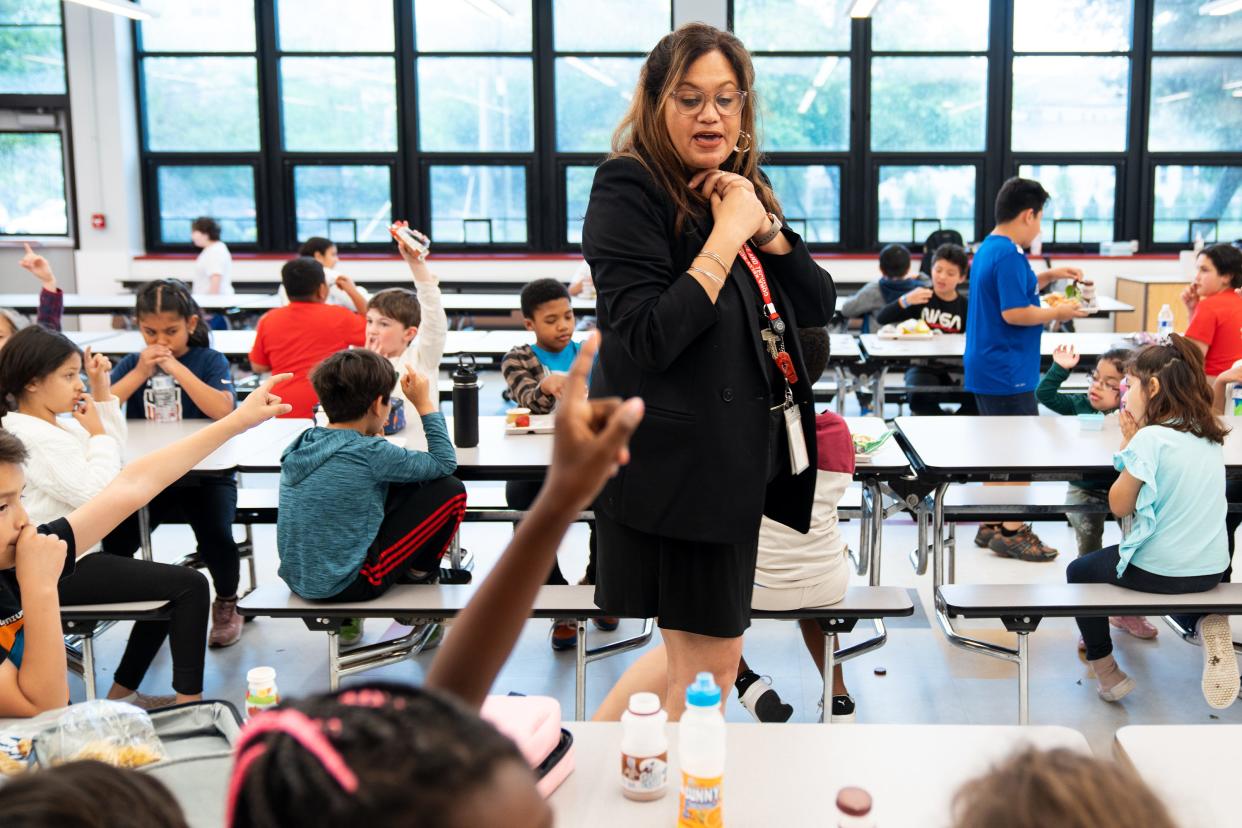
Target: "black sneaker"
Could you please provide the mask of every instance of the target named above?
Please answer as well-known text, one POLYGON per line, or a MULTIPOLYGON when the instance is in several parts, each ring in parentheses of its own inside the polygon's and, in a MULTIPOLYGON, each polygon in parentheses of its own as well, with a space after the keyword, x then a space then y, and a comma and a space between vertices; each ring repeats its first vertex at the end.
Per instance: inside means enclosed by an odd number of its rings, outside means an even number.
POLYGON ((855 703, 852 696, 848 695, 834 695, 832 699, 831 723, 836 724, 843 724, 854 723, 856 719, 855 712, 855 703))
POLYGON ((755 720, 762 723, 775 723, 786 722, 792 717, 793 707, 782 702, 779 696, 771 686, 771 678, 755 676, 743 692, 739 693, 739 702, 755 720))

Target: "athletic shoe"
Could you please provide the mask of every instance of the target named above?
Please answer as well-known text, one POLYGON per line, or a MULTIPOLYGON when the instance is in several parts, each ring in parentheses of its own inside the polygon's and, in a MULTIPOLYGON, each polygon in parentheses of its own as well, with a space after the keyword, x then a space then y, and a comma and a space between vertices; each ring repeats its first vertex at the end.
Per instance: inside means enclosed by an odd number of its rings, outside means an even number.
POLYGON ((856 719, 855 712, 855 702, 851 695, 846 694, 832 696, 832 708, 830 722, 833 724, 849 724, 854 723, 856 719))
POLYGON ((1204 664, 1201 684, 1206 702, 1214 709, 1228 708, 1238 696, 1240 687, 1237 659, 1233 647, 1232 636, 1227 616, 1213 614, 1205 616, 1198 623, 1197 634, 1202 645, 1204 664))
POLYGON ((1112 626, 1122 630, 1137 638, 1144 640, 1150 640, 1156 638, 1159 630, 1143 617, 1137 616, 1123 616, 1121 617, 1110 617, 1109 621, 1112 626))
POLYGON ((744 693, 739 694, 739 702, 757 722, 766 723, 787 722, 793 713, 793 707, 782 702, 778 694, 771 686, 771 679, 750 673, 753 677, 744 693))
POLYGON ((216 648, 227 647, 237 643, 240 639, 243 627, 243 618, 236 612, 237 598, 228 599, 217 598, 213 601, 211 609, 211 627, 208 640, 209 647, 216 648))
POLYGON ((988 548, 989 544, 993 537, 1000 533, 1000 529, 998 524, 980 524, 975 537, 974 542, 977 547, 988 548))
POLYGON ((1024 524, 1015 534, 1007 535, 1002 531, 998 530, 988 543, 988 548, 998 555, 1030 562, 1046 562, 1055 559, 1058 554, 1057 550, 1044 544, 1034 532, 1030 524, 1024 524))
POLYGON ((578 643, 577 622, 571 619, 555 619, 552 624, 551 643, 553 651, 561 651, 575 649, 578 643))
POLYGON ((338 634, 338 646, 351 646, 357 644, 362 640, 364 633, 364 619, 360 618, 349 618, 344 621, 341 629, 338 634))
POLYGON ((113 700, 120 702, 130 704, 144 710, 149 711, 171 706, 176 704, 176 695, 149 695, 139 692, 134 692, 125 697, 113 700))
POLYGON ((597 630, 605 632, 611 632, 617 630, 619 626, 619 617, 598 617, 593 619, 593 623, 597 630))
POLYGON ((1135 689, 1136 685, 1135 681, 1130 677, 1127 674, 1121 681, 1111 687, 1106 689, 1097 685, 1097 693, 1102 700, 1109 702, 1116 702, 1122 699, 1135 689))

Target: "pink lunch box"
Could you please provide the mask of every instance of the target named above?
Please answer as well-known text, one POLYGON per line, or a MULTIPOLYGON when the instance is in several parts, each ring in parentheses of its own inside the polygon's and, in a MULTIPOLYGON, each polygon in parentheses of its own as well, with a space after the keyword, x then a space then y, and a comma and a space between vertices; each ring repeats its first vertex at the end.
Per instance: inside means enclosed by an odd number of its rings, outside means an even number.
POLYGON ((516 743, 537 777, 537 789, 545 798, 551 795, 573 770, 574 762, 572 734, 561 728, 561 706, 555 698, 539 696, 488 696, 479 715, 516 743))

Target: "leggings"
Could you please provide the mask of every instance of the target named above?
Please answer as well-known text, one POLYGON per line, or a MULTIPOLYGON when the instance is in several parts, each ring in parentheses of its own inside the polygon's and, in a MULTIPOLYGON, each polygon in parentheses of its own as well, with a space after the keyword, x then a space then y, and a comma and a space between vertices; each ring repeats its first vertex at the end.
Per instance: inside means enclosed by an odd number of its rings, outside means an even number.
MULTIPOLYGON (((240 571, 240 555, 233 533, 232 525, 235 517, 237 497, 237 483, 232 473, 226 475, 214 474, 194 474, 183 477, 153 499, 148 507, 151 531, 164 522, 188 522, 196 536, 198 553, 210 573, 218 598, 231 598, 237 595, 240 571)), ((141 545, 138 516, 134 514, 125 520, 102 541, 102 549, 108 554, 132 557, 141 545)))
POLYGON ((210 593, 206 578, 200 573, 186 567, 150 562, 95 552, 79 560, 74 574, 59 583, 59 597, 62 605, 74 605, 159 600, 171 601, 171 616, 169 620, 141 621, 134 624, 123 657, 114 674, 115 682, 126 689, 137 690, 166 637, 170 640, 173 666, 172 686, 178 694, 194 695, 202 692, 210 593))

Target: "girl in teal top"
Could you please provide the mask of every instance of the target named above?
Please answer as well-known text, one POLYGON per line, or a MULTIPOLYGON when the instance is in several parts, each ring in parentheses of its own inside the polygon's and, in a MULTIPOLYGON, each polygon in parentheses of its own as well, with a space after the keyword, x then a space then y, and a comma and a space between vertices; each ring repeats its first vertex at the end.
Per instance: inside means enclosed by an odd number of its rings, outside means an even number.
MULTIPOLYGON (((1120 418, 1122 442, 1113 462, 1120 475, 1109 491, 1110 510, 1119 517, 1133 516, 1132 527, 1122 543, 1082 556, 1067 567, 1069 583, 1109 583, 1145 592, 1175 594, 1207 591, 1229 577, 1229 556, 1225 530, 1226 504, 1223 444, 1227 430, 1212 412, 1212 391, 1206 380, 1201 351, 1176 333, 1166 345, 1152 345, 1140 351, 1128 368, 1120 418)), ((1218 615, 1180 617, 1183 625, 1196 631, 1204 647, 1203 691, 1210 706, 1219 709, 1229 706, 1239 694, 1239 676, 1227 617, 1218 615)), ((1134 689, 1135 682, 1122 671, 1113 658, 1108 618, 1077 618, 1089 661, 1098 680, 1097 692, 1105 701, 1118 701, 1134 689)))

